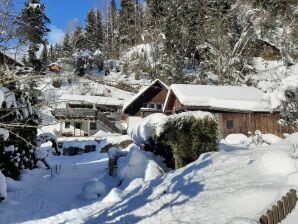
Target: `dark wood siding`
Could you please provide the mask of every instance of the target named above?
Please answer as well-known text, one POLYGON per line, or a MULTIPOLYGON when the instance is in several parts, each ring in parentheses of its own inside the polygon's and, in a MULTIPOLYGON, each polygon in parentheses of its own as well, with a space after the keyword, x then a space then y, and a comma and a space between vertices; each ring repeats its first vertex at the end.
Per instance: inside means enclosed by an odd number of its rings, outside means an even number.
POLYGON ((182 109, 182 105, 179 101, 178 99, 172 91, 169 96, 169 98, 166 106, 165 111, 167 114, 175 113, 176 111, 180 111, 182 109))
POLYGON ((140 109, 142 108, 144 103, 149 103, 149 102, 157 104, 162 104, 164 105, 166 97, 167 97, 168 89, 167 89, 157 82, 156 84, 152 86, 148 89, 142 95, 126 108, 125 113, 131 116, 146 116, 150 114, 158 112, 162 113, 162 110, 152 110, 144 111, 140 109))
POLYGON ((271 133, 276 135, 282 137, 283 133, 288 131, 277 123, 280 118, 281 118, 279 114, 263 113, 243 113, 221 112, 218 113, 219 122, 220 134, 222 138, 226 137, 228 134, 237 133, 242 133, 247 135, 250 131, 253 135, 256 130, 260 130, 263 133, 271 133), (233 127, 229 127, 230 121, 232 121, 233 127))

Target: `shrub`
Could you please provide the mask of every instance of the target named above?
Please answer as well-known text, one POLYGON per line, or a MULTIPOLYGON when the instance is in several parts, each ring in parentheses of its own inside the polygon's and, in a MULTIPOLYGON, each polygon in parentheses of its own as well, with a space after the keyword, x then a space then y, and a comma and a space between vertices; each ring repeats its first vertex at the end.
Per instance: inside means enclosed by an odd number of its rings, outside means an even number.
POLYGON ((217 124, 215 120, 209 117, 205 117, 200 119, 193 117, 183 117, 185 118, 172 119, 165 123, 162 133, 154 138, 154 144, 153 151, 158 154, 164 157, 168 166, 176 169, 184 166, 198 159, 201 154, 211 151, 215 151, 217 148, 217 124))
POLYGON ((60 88, 62 84, 62 80, 60 79, 54 79, 52 82, 53 87, 58 88, 60 88))

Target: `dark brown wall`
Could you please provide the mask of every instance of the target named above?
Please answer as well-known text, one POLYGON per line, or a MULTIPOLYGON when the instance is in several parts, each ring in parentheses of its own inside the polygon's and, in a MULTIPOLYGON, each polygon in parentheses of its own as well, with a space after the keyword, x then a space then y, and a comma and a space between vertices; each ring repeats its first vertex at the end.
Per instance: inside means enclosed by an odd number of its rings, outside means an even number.
POLYGON ((175 113, 175 112, 180 110, 181 108, 182 110, 182 105, 177 98, 173 92, 171 92, 167 103, 165 111, 167 112, 165 113, 175 113))
POLYGON ((155 84, 155 85, 151 87, 145 92, 144 92, 142 96, 141 96, 134 102, 128 107, 126 109, 123 113, 127 114, 131 116, 146 116, 150 114, 158 112, 158 111, 150 111, 143 113, 145 112, 140 111, 140 108, 144 106, 142 105, 149 102, 158 103, 164 104, 167 94, 168 90, 158 83, 155 84))
POLYGON ((283 133, 287 131, 278 124, 278 120, 280 119, 280 115, 276 114, 266 113, 236 113, 220 112, 219 114, 218 112, 219 120, 220 134, 222 138, 226 137, 228 134, 235 133, 241 133, 246 134, 250 131, 253 135, 256 130, 260 130, 263 133, 271 133, 276 135, 282 137, 283 133), (233 121, 233 128, 227 128, 227 123, 228 119, 233 121))

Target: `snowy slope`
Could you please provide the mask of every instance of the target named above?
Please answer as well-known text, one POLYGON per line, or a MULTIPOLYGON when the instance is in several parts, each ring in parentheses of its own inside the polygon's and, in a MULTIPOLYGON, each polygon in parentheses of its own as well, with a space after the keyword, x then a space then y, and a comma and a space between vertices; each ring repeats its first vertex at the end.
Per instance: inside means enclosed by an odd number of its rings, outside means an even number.
POLYGON ((271 146, 262 146, 250 149, 230 147, 228 150, 204 154, 196 161, 183 168, 150 181, 145 181, 141 177, 130 182, 123 182, 121 186, 117 187, 117 178, 109 178, 104 175, 107 164, 106 154, 93 153, 72 157, 59 157, 54 161, 58 164, 63 163, 63 169, 61 174, 53 178, 49 178, 49 171, 37 170, 24 174, 20 187, 12 188, 8 182, 8 201, 0 205, 1 221, 3 216, 7 223, 122 223, 207 223, 215 224, 222 223, 239 223, 245 219, 245 223, 255 223, 259 216, 287 191, 293 187, 297 189, 298 185, 287 177, 289 173, 297 172, 298 161, 291 158, 293 144, 298 144, 298 132, 285 139, 271 146), (81 189, 87 181, 96 177, 106 185, 107 195, 94 200, 87 200, 80 198, 81 189), (78 164, 76 169, 72 163, 78 164))

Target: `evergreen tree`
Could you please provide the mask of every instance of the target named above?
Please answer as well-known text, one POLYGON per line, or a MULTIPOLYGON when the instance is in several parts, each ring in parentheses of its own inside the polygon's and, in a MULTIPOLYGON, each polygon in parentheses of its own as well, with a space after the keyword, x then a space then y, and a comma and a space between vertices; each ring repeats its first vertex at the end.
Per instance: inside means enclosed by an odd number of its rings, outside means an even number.
POLYGON ((111 3, 108 14, 107 32, 107 52, 109 56, 109 57, 113 57, 118 58, 119 56, 119 33, 118 18, 118 14, 116 6, 115 0, 112 0, 111 3))
POLYGON ((101 51, 103 46, 104 40, 104 29, 102 21, 102 15, 100 11, 98 10, 95 11, 95 16, 96 20, 94 33, 95 33, 94 50, 101 49, 101 51))
POLYGON ((82 27, 80 26, 78 26, 74 32, 72 39, 72 43, 74 51, 76 51, 86 49, 87 45, 87 42, 85 34, 82 27))
POLYGON ((71 44, 70 36, 67 32, 64 37, 63 43, 62 44, 62 48, 63 56, 66 57, 70 57, 72 55, 73 51, 71 44))
POLYGON ((47 45, 44 45, 43 48, 41 55, 41 61, 43 65, 43 69, 44 68, 48 65, 48 54, 47 45))
POLYGON ((121 8, 119 18, 119 31, 121 44, 123 48, 130 47, 135 45, 137 41, 137 37, 139 33, 139 29, 138 31, 136 26, 137 22, 136 14, 137 6, 135 0, 121 0, 121 8))
POLYGON ((45 37, 50 30, 47 28, 47 24, 51 22, 45 14, 45 8, 44 4, 41 4, 39 0, 27 0, 25 3, 25 7, 23 8, 21 13, 18 17, 19 28, 18 30, 19 34, 23 36, 24 40, 29 43, 30 47, 28 53, 29 62, 37 71, 41 70, 40 61, 36 59, 35 53, 39 50, 39 45, 45 45, 47 42, 45 37))

